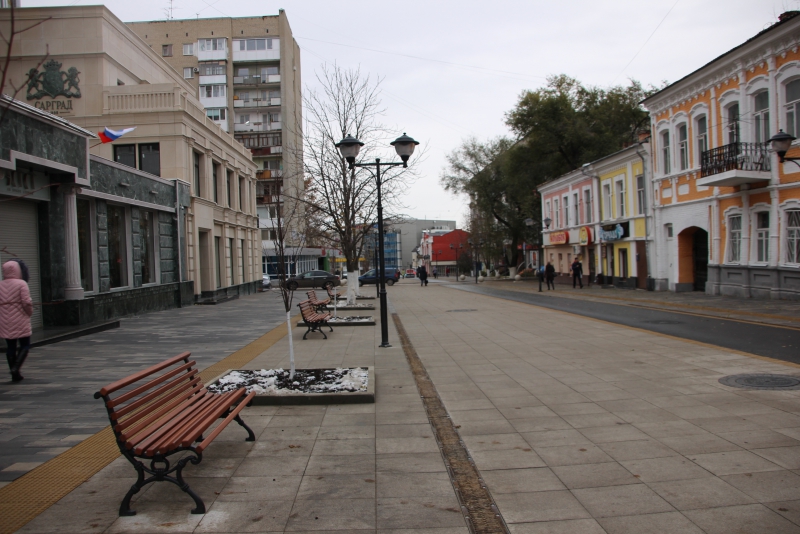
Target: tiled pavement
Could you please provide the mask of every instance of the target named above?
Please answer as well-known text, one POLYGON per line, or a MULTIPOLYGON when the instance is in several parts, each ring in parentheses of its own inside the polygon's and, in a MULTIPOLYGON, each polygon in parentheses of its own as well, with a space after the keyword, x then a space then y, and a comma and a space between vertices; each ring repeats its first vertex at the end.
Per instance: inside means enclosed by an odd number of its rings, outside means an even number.
POLYGON ((191 351, 200 369, 216 362, 262 335, 285 319, 277 292, 256 294, 215 306, 192 306, 123 319, 120 328, 33 349, 22 370, 26 380, 12 384, 3 356, 0 380, 0 485, 15 479, 108 425, 108 419, 102 402, 94 399, 93 394, 101 387, 119 378, 186 350, 191 351))
MULTIPOLYGON (((559 312, 449 289, 444 285, 399 285, 389 291, 392 302, 513 533, 585 533, 800 532, 800 392, 744 391, 719 385, 719 376, 750 371, 800 374, 797 368, 559 312)), ((118 460, 24 527, 20 532, 316 532, 325 531, 465 534, 467 530, 392 324, 393 349, 376 349, 379 327, 338 328, 326 342, 313 335, 301 342, 302 331, 295 331, 298 366, 375 365, 377 374, 377 404, 317 407, 249 407, 243 415, 259 436, 255 443, 245 443, 240 428, 230 428, 209 448, 202 464, 187 468, 190 482, 206 501, 208 514, 190 515, 191 501, 176 488, 163 484, 144 490, 135 501, 136 517, 117 518, 118 502, 133 480, 130 466, 118 460)), ((287 339, 282 339, 247 367, 286 366, 287 339)))

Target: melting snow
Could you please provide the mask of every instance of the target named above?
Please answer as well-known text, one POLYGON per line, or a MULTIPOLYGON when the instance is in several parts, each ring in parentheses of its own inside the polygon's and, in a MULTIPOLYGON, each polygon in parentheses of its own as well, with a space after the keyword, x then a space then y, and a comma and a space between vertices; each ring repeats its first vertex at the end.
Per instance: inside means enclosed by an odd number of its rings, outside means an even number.
POLYGON ((350 392, 366 391, 368 383, 368 368, 307 369, 296 370, 294 380, 290 379, 290 372, 280 368, 278 369, 246 370, 233 371, 222 377, 216 382, 208 386, 209 390, 215 393, 222 393, 234 390, 246 386, 248 392, 254 391, 258 394, 280 394, 350 392))

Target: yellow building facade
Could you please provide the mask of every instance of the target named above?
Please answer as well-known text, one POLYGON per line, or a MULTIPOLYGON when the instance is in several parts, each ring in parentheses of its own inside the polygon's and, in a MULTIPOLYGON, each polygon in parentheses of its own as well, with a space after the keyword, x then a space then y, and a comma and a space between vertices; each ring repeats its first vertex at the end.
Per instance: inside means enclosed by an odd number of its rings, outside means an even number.
POLYGON ((800 166, 790 162, 781 164, 767 141, 780 130, 800 137, 800 17, 796 11, 782 14, 779 21, 757 35, 644 101, 651 115, 653 177, 652 182, 655 247, 652 262, 656 288, 747 297, 800 299, 800 166))

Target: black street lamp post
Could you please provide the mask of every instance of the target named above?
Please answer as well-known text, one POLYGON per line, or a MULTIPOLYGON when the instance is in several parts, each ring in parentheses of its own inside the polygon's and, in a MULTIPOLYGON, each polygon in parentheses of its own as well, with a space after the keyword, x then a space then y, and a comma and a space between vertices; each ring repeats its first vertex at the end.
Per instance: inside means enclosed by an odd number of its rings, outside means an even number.
POLYGON ((355 159, 364 143, 349 135, 335 145, 348 163, 350 169, 357 167, 369 168, 373 166, 376 170, 377 200, 377 208, 379 243, 379 263, 378 267, 380 308, 381 320, 381 347, 391 347, 388 340, 388 319, 385 284, 385 256, 383 234, 384 236, 384 224, 382 210, 381 183, 381 167, 401 166, 406 168, 408 160, 413 153, 415 148, 419 143, 405 134, 390 143, 395 149, 402 162, 381 162, 379 158, 375 158, 375 163, 356 163, 355 159))
POLYGON ((463 249, 463 243, 459 243, 457 247, 454 243, 450 243, 450 248, 454 251, 455 261, 455 265, 456 277, 459 282, 460 280, 460 276, 458 260, 459 260, 459 251, 463 249))

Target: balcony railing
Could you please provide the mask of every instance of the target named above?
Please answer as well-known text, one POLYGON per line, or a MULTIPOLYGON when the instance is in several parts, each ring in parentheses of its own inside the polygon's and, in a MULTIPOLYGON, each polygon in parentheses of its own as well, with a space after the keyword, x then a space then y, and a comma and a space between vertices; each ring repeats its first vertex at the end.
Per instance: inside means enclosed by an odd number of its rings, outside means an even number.
POLYGON ((246 100, 234 99, 234 108, 257 108, 275 106, 280 106, 281 102, 280 97, 274 98, 260 99, 246 100))
POLYGON ((763 171, 767 172, 771 170, 768 143, 733 143, 706 151, 701 153, 701 178, 734 170, 755 171, 763 171))
POLYGON ((282 170, 264 169, 256 172, 256 180, 268 180, 277 179, 282 177, 282 170))
POLYGON ((266 148, 270 149, 268 153, 281 153, 281 138, 280 134, 259 133, 255 132, 253 133, 236 133, 235 138, 247 148, 253 149, 260 148, 266 148))
POLYGON ((244 76, 234 76, 233 81, 234 85, 252 85, 271 84, 280 83, 281 79, 279 74, 272 74, 262 78, 262 75, 244 76))

